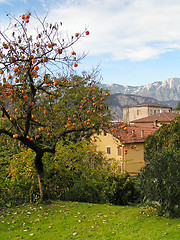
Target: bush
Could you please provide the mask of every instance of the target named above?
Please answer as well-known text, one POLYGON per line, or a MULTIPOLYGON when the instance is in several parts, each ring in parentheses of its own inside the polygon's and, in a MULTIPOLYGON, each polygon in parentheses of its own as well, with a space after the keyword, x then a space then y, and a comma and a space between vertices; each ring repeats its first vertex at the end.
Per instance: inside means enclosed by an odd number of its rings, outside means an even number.
POLYGON ((137 196, 134 182, 133 180, 128 173, 121 175, 111 173, 106 177, 105 178, 105 182, 103 190, 103 197, 105 200, 105 202, 108 202, 117 205, 125 205, 131 202, 132 203, 136 201, 137 200, 137 196))
POLYGON ((135 202, 137 198, 135 187, 133 180, 129 174, 119 175, 104 171, 90 171, 88 175, 86 173, 86 176, 82 174, 80 178, 75 178, 72 186, 64 189, 63 193, 61 193, 60 198, 61 200, 72 201, 86 202, 101 203, 109 203, 117 205, 124 205, 130 203, 135 202))
POLYGON ((166 148, 158 152, 158 151, 151 155, 151 159, 149 163, 141 172, 139 176, 141 182, 141 186, 142 194, 144 201, 154 201, 158 203, 160 212, 161 214, 172 215, 176 214, 176 205, 180 207, 180 153, 179 149, 166 148))
POLYGON ((15 154, 11 157, 5 157, 3 160, 2 158, 0 164, 1 170, 4 163, 6 160, 6 164, 3 170, 0 175, 0 206, 3 206, 4 204, 9 206, 21 203, 29 202, 33 202, 38 196, 38 183, 34 169, 33 156, 34 155, 31 150, 25 150, 19 154, 15 154))
MULTIPOLYGON (((73 143, 69 142, 60 144, 55 155, 46 154, 43 158, 45 169, 45 184, 47 188, 49 197, 51 199, 59 199, 69 201, 75 201, 99 203, 109 203, 121 205, 127 204, 129 202, 134 202, 136 197, 136 193, 133 181, 129 174, 121 175, 116 175, 112 173, 108 169, 104 158, 103 158, 101 153, 96 153, 92 147, 90 147, 88 143, 81 141, 83 142, 73 143)), ((1 189, 0 190, 0 207, 5 205, 9 206, 17 204, 37 201, 39 198, 38 181, 35 170, 33 161, 34 157, 34 153, 30 150, 23 149, 19 154, 15 154, 11 157, 6 157, 6 164, 3 171, 0 176, 1 189)), ((1 168, 5 162, 5 157, 0 163, 1 168)))
POLYGON ((64 193, 61 195, 61 199, 63 200, 70 201, 87 202, 96 203, 104 203, 104 200, 103 200, 101 195, 103 182, 103 173, 101 172, 102 173, 95 171, 92 170, 92 172, 89 172, 89 174, 85 176, 82 172, 82 174, 80 178, 74 178, 73 186, 72 186, 68 188, 64 189, 64 193))

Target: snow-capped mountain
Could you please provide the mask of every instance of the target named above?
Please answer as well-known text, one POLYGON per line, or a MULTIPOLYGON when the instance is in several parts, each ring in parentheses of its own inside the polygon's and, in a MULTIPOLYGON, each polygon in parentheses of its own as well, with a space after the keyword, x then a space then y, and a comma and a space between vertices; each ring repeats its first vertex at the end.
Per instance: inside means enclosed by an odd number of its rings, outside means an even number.
POLYGON ((138 95, 146 97, 152 97, 160 101, 165 101, 174 100, 179 101, 180 99, 180 78, 170 78, 162 82, 154 82, 154 83, 142 86, 125 86, 117 84, 99 84, 99 85, 101 88, 110 90, 111 94, 119 93, 128 94, 138 95))

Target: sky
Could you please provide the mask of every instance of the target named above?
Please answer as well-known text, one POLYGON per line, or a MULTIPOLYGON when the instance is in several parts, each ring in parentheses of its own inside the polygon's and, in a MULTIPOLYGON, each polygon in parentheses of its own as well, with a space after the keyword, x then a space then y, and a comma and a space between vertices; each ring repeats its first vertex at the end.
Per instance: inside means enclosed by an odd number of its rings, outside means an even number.
POLYGON ((59 22, 63 22, 63 31, 67 31, 68 35, 77 32, 83 32, 86 27, 90 33, 88 37, 81 39, 80 43, 75 46, 75 50, 87 53, 86 58, 81 62, 80 69, 89 70, 89 69, 99 67, 102 78, 101 83, 114 83, 123 85, 138 86, 145 85, 159 81, 164 81, 172 77, 180 77, 180 0, 85 0, 0 0, 0 28, 8 25, 7 12, 17 17, 31 10, 32 16, 35 12, 42 20, 47 14, 47 21, 52 23, 59 22))

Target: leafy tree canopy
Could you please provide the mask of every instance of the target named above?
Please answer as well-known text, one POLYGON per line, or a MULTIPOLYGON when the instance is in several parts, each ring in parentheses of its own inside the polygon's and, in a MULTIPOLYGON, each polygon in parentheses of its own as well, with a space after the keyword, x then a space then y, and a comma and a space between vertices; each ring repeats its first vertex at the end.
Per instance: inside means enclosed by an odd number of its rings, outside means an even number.
POLYGON ((145 142, 145 150, 146 148, 145 157, 146 161, 148 161, 147 165, 142 170, 139 175, 141 182, 141 186, 142 194, 145 200, 156 201, 159 205, 160 213, 168 215, 177 215, 176 206, 180 204, 179 200, 180 198, 180 177, 179 179, 180 173, 180 115, 170 124, 163 125, 161 128, 152 135, 148 136, 145 142))
POLYGON ((175 149, 180 150, 180 116, 179 116, 170 124, 165 124, 158 130, 152 135, 149 135, 146 139, 145 144, 145 148, 146 154, 145 156, 148 161, 151 159, 151 154, 152 154, 157 151, 160 151, 164 149, 170 148, 170 147, 175 149))

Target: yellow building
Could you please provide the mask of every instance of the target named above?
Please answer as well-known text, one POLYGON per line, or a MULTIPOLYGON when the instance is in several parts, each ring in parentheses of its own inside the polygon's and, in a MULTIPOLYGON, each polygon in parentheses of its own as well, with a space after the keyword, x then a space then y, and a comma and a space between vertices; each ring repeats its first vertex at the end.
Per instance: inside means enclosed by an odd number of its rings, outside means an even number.
POLYGON ((104 153, 104 156, 108 159, 108 163, 109 163, 113 171, 120 173, 128 172, 132 175, 137 175, 141 168, 145 166, 144 155, 144 141, 145 137, 149 135, 154 133, 159 127, 154 126, 150 125, 149 126, 145 125, 141 125, 125 126, 122 129, 122 125, 115 124, 112 128, 110 128, 108 133, 103 132, 99 135, 94 135, 96 151, 100 151, 104 153))

